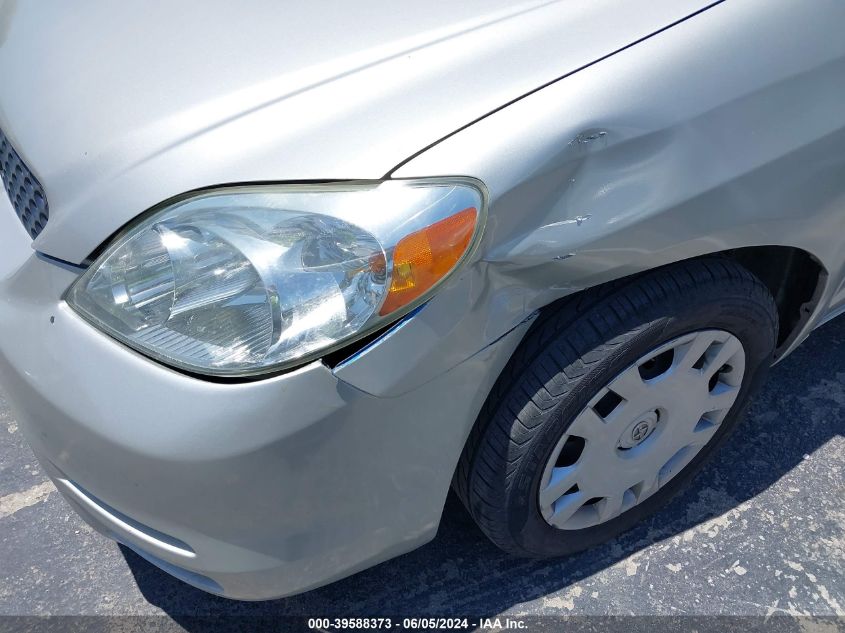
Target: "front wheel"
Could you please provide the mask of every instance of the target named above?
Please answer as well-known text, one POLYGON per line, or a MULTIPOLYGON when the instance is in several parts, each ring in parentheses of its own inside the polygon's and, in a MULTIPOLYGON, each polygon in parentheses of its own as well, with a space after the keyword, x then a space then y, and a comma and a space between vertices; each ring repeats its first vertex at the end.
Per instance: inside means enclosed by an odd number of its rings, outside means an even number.
POLYGON ((777 334, 777 311, 768 289, 748 271, 729 259, 704 258, 653 271, 626 283, 591 290, 550 309, 538 320, 498 381, 464 450, 455 480, 455 488, 481 529, 502 549, 522 556, 555 556, 574 552, 614 537, 667 502, 696 472, 732 430, 771 362, 777 334))

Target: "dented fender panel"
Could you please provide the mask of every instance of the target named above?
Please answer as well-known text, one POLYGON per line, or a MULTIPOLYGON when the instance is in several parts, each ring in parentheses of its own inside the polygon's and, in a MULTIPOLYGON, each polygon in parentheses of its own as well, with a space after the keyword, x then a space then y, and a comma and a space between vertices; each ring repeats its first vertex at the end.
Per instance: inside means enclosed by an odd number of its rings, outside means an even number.
MULTIPOLYGON (((479 347, 519 323, 526 315, 560 297, 609 280, 698 255, 746 246, 779 245, 801 248, 816 256, 834 280, 842 279, 845 245, 839 237, 845 213, 841 182, 845 164, 845 42, 833 32, 845 21, 845 5, 828 0, 824 11, 809 11, 797 3, 772 4, 757 0, 724 3, 553 84, 447 138, 393 171, 393 177, 415 177, 449 173, 471 174, 489 184, 490 210, 478 264, 466 272, 465 287, 477 290, 464 318, 481 319, 483 328, 452 327, 479 347)), ((826 288, 813 317, 804 325, 804 333, 845 299, 834 291, 839 281, 826 288)), ((451 300, 440 295, 434 304, 451 300)))

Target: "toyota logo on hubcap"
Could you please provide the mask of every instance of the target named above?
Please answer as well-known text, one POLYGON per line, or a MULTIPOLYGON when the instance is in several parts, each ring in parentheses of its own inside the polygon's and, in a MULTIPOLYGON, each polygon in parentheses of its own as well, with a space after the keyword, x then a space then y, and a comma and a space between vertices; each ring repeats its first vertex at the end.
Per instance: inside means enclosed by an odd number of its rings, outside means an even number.
POLYGON ((650 429, 650 425, 647 421, 643 420, 634 426, 631 432, 631 437, 634 442, 639 442, 645 438, 648 434, 650 429))

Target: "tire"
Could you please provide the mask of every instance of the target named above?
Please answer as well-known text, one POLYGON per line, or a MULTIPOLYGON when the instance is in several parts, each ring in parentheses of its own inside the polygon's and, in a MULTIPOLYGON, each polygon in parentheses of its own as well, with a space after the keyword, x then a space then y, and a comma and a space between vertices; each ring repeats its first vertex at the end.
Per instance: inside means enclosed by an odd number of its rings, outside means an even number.
POLYGON ((522 557, 547 557, 571 554, 613 538, 664 505, 685 486, 732 431, 771 365, 778 329, 777 311, 772 296, 762 282, 744 268, 728 258, 706 257, 659 268, 636 277, 591 289, 544 309, 493 388, 463 451, 452 485, 482 531, 502 550, 522 557), (607 469, 607 479, 624 478, 629 463, 649 472, 664 458, 645 442, 671 452, 672 434, 695 437, 702 424, 709 435, 677 453, 657 471, 657 479, 647 476, 648 497, 640 484, 619 493, 587 500, 568 519, 560 519, 571 498, 581 502, 593 483, 573 487, 556 501, 541 503, 540 492, 554 496, 550 482, 561 473, 591 473, 597 487, 627 486, 627 482, 604 483, 604 460, 623 467, 607 469), (625 430, 611 447, 612 435, 608 419, 621 426, 634 413, 639 393, 661 394, 679 414, 657 408, 625 430), (732 403, 716 413, 702 413, 698 422, 691 417, 698 402, 710 403, 720 385, 728 383, 733 375, 732 403), (622 384, 622 376, 633 376, 636 370, 647 389, 619 402, 627 407, 604 411, 620 397, 611 388, 622 384), (694 341, 712 336, 726 339, 713 342, 692 368, 684 358, 694 341), (726 354, 735 348, 738 339, 743 354, 733 357, 735 366, 744 361, 744 370, 725 364, 715 368, 705 364, 724 348, 726 354), (652 380, 644 369, 661 364, 662 373, 652 380), (587 441, 571 434, 577 429, 591 429, 587 441), (602 406, 601 430, 590 420, 602 406), (630 443, 636 451, 636 462, 613 462, 633 455, 630 443), (704 396, 697 385, 706 378, 709 393, 704 396), (685 369, 665 369, 683 360, 685 369), (646 434, 640 445, 629 438, 646 434), (663 346, 671 350, 649 357, 663 346))

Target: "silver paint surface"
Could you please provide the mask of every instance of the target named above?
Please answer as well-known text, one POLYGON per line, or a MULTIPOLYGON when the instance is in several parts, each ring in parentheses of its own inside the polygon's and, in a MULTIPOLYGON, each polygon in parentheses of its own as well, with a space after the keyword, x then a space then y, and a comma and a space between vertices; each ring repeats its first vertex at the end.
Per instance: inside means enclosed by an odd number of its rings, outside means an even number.
POLYGON ((35 247, 63 260, 79 262, 112 233, 147 208, 195 188, 237 182, 380 178, 402 160, 443 136, 538 87, 652 33, 708 4, 705 0, 654 0, 647 11, 633 10, 625 0, 534 0, 514 3, 507 0, 435 0, 395 3, 379 0, 352 2, 254 2, 248 9, 224 0, 131 0, 124 2, 47 0, 36 2, 6 0, 0 7, 0 125, 45 187, 52 218, 35 247))
POLYGON ((97 527, 161 560, 210 577, 228 596, 255 599, 291 594, 335 580, 433 539, 458 456, 484 398, 540 307, 582 288, 680 259, 741 246, 784 245, 805 249, 822 263, 830 277, 802 336, 845 301, 843 285, 845 181, 845 4, 832 0, 803 3, 728 0, 630 46, 706 6, 706 2, 657 0, 645 10, 621 1, 403 3, 401 11, 382 0, 353 3, 257 3, 250 12, 224 2, 6 2, 0 5, 0 125, 46 188, 51 221, 32 247, 72 263, 81 262, 116 230, 154 204, 192 189, 237 182, 461 175, 483 179, 492 195, 488 223, 476 257, 409 321, 333 371, 320 362, 257 383, 223 384, 188 377, 148 361, 80 321, 60 300, 76 273, 37 256, 4 197, 0 201, 0 378, 19 424, 52 477, 75 482, 112 509, 192 547, 195 559, 151 545, 113 521, 97 527))

